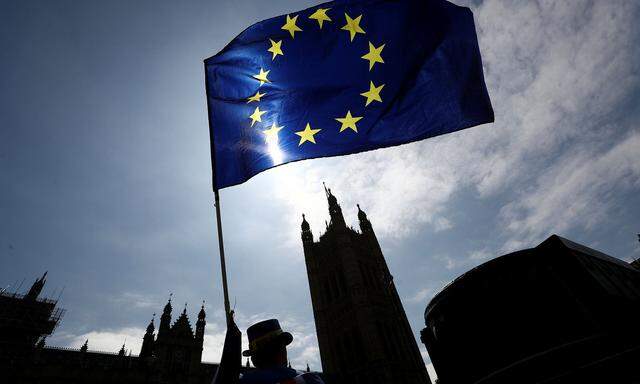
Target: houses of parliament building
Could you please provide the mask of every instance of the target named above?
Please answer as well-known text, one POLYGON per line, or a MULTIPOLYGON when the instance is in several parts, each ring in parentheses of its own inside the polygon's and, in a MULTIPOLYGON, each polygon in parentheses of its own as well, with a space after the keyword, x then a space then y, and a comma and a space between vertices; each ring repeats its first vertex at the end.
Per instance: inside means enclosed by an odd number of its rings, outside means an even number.
MULTIPOLYGON (((372 226, 365 213, 358 205, 359 232, 347 225, 336 197, 325 187, 330 219, 324 233, 315 241, 308 222, 303 218, 301 234, 324 377, 327 384, 359 383, 381 384, 385 383, 428 384, 430 380, 413 334, 372 226)), ((219 365, 201 362, 206 321, 204 305, 200 310, 193 328, 185 307, 172 323, 173 306, 170 298, 163 310, 157 329, 154 318, 148 323, 139 355, 132 355, 125 345, 117 352, 90 351, 90 340, 78 349, 45 346, 45 339, 54 331, 64 312, 55 300, 39 297, 47 279, 46 274, 37 279, 27 293, 0 291, 0 371, 14 383, 158 383, 210 384, 219 365)), ((243 372, 251 367, 242 367, 243 372)))
MULTIPOLYGON (((553 235, 535 247, 517 251, 488 260, 459 276, 432 298, 424 313, 425 327, 419 332, 442 384, 523 384, 593 382, 640 383, 637 362, 640 357, 640 266, 637 260, 630 263, 562 237, 553 235)), ((330 189, 325 189, 330 219, 323 233, 316 238, 303 214, 301 236, 324 379, 327 384, 430 384, 430 379, 372 225, 364 211, 358 206, 359 231, 347 225, 337 199, 330 189)), ((45 338, 53 333, 64 313, 55 300, 40 297, 47 278, 45 272, 24 294, 0 290, 0 383, 196 384, 210 384, 219 365, 201 362, 206 323, 204 306, 200 309, 193 327, 185 308, 175 317, 171 297, 163 309, 156 329, 156 319, 152 318, 147 327, 139 354, 134 356, 123 344, 119 351, 101 352, 89 350, 90 340, 78 349, 45 346, 45 338)))

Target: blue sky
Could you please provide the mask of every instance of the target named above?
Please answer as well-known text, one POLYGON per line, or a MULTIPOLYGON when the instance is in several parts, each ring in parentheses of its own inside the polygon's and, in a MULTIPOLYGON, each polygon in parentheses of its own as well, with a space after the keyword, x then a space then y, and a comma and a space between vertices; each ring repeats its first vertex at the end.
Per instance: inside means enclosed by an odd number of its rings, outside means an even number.
MULTIPOLYGON (((325 181, 337 195, 348 222, 357 225, 356 202, 365 209, 377 233, 415 334, 423 327, 422 313, 430 298, 447 282, 475 265, 509 251, 534 246, 554 232, 628 261, 640 257, 636 234, 640 229, 640 65, 639 27, 640 4, 633 1, 518 1, 455 1, 473 8, 487 83, 496 113, 495 123, 409 145, 345 157, 307 161, 269 170, 244 184, 221 192, 231 297, 241 328, 266 317, 277 316, 296 338, 290 353, 294 367, 320 367, 299 231, 300 213, 305 212, 317 237, 328 216, 321 182, 325 181)), ((272 1, 192 1, 179 3, 152 1, 1 1, 0 9, 0 285, 13 287, 26 277, 25 286, 45 270, 50 270, 45 295, 65 287, 61 303, 68 311, 49 345, 79 347, 87 337, 91 349, 116 351, 124 340, 137 353, 151 313, 160 312, 170 292, 174 293, 174 314, 187 302, 192 319, 205 299, 208 318, 204 360, 217 361, 223 336, 222 298, 210 178, 209 150, 202 60, 215 53, 250 23, 317 4, 309 1, 272 1)))

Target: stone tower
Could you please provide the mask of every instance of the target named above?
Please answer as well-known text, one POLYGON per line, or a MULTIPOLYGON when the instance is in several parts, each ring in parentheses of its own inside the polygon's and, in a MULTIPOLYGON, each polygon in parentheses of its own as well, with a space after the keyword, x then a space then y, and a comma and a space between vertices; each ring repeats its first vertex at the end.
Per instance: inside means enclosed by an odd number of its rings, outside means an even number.
POLYGON ((148 358, 153 356, 153 347, 155 335, 154 332, 155 330, 154 323, 155 313, 147 327, 146 332, 143 338, 143 342, 139 356, 144 358, 148 358))
POLYGON ((206 322, 206 314, 204 308, 204 300, 198 315, 198 319, 196 323, 196 327, 194 339, 195 340, 194 355, 192 359, 192 363, 196 368, 200 364, 202 356, 203 347, 205 330, 206 322))
POLYGON ((347 226, 335 196, 325 187, 329 207, 330 221, 324 234, 315 242, 309 225, 303 214, 302 229, 302 239, 323 371, 329 381, 336 384, 355 383, 383 384, 388 383, 423 384, 430 383, 427 371, 372 226, 365 213, 358 205, 359 232, 347 226))

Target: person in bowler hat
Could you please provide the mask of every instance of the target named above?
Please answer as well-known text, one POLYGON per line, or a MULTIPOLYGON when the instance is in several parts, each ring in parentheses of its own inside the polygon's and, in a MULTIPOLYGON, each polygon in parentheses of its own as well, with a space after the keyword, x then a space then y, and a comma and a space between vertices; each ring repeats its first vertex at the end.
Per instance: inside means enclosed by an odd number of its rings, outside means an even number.
POLYGON ((288 361, 286 346, 290 344, 293 340, 291 333, 283 331, 277 319, 271 319, 259 322, 251 326, 247 330, 247 335, 249 343, 249 349, 242 352, 243 356, 250 357, 256 369, 245 373, 240 379, 240 384, 294 384, 298 383, 317 384, 324 384, 322 380, 317 374, 309 372, 300 372, 286 366, 288 361))

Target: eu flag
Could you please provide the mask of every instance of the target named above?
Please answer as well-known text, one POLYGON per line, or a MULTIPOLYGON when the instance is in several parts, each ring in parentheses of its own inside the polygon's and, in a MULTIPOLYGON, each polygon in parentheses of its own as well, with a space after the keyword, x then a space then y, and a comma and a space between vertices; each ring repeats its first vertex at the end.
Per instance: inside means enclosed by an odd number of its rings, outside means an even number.
POLYGON ((481 60, 471 11, 442 0, 353 0, 328 2, 306 10, 269 19, 250 26, 216 55, 205 60, 206 84, 215 189, 236 185, 269 168, 292 161, 354 153, 416 141, 493 121, 494 115, 484 81, 481 60))

